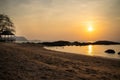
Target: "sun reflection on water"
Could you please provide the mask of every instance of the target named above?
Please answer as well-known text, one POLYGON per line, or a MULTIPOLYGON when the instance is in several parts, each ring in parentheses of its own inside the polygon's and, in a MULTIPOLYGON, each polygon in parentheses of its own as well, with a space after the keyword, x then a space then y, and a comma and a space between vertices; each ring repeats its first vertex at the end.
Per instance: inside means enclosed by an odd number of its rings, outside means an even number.
POLYGON ((94 46, 90 45, 88 47, 88 55, 93 56, 93 52, 92 54, 93 50, 93 47, 94 46))

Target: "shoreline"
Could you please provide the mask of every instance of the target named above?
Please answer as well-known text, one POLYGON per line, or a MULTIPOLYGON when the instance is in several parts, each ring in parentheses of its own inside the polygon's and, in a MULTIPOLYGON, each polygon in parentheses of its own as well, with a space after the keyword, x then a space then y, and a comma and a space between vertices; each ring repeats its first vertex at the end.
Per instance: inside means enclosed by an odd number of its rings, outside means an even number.
POLYGON ((119 80, 120 78, 120 60, 113 59, 109 59, 98 57, 89 56, 78 54, 62 52, 50 50, 45 49, 45 48, 38 44, 18 44, 0 43, 0 66, 1 71, 0 74, 0 79, 3 80, 44 80, 119 80))
MULTIPOLYGON (((44 47, 43 46, 44 49, 57 52, 65 53, 70 54, 74 54, 72 55, 76 54, 74 55, 86 56, 94 58, 100 58, 113 60, 120 60, 120 59, 116 58, 112 58, 100 56, 97 56, 93 55, 95 56, 86 55, 78 53, 68 52, 60 51, 48 49, 44 47)), ((107 54, 107 53, 106 52, 106 54, 107 54)))
POLYGON ((113 60, 120 61, 120 59, 115 58, 111 58, 99 56, 92 56, 81 54, 68 52, 59 51, 47 49, 43 47, 44 49, 50 51, 63 54, 67 54, 70 55, 68 54, 75 55, 85 57, 93 58, 102 59, 109 60, 113 60))
MULTIPOLYGON (((95 58, 107 59, 112 60, 120 60, 120 59, 115 58, 111 58, 99 56, 92 56, 81 54, 68 52, 58 51, 52 50, 50 51, 55 51, 56 52, 69 54, 81 56, 83 56, 95 58)), ((48 50, 50 49, 45 49, 48 50)))

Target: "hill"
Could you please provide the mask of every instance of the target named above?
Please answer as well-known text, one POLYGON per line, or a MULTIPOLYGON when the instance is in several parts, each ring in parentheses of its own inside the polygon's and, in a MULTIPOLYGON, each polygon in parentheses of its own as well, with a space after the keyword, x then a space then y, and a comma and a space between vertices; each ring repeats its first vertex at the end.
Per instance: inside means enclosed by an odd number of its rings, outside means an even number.
POLYGON ((28 41, 25 37, 21 36, 16 36, 16 41, 28 41))
POLYGON ((107 41, 97 41, 92 44, 104 44, 108 45, 113 44, 120 44, 119 42, 107 41))

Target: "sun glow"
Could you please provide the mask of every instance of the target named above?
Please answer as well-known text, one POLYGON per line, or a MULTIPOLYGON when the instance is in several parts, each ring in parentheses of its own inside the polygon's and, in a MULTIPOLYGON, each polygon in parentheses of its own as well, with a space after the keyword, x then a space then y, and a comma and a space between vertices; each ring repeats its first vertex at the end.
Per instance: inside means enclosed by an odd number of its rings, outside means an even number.
POLYGON ((85 23, 87 28, 88 33, 89 32, 92 32, 94 29, 93 24, 94 26, 94 22, 92 20, 90 21, 89 21, 85 23))
POLYGON ((88 31, 91 32, 93 31, 93 26, 89 25, 88 27, 88 31))

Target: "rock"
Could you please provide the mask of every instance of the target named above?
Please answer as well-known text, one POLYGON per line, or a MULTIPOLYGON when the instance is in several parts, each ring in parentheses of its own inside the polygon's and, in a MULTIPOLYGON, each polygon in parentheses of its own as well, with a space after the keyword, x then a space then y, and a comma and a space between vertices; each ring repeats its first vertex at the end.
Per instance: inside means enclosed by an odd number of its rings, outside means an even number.
POLYGON ((116 52, 114 51, 115 50, 109 49, 104 52, 108 53, 113 54, 116 52))
POLYGON ((120 55, 120 52, 118 52, 118 55, 120 55))

